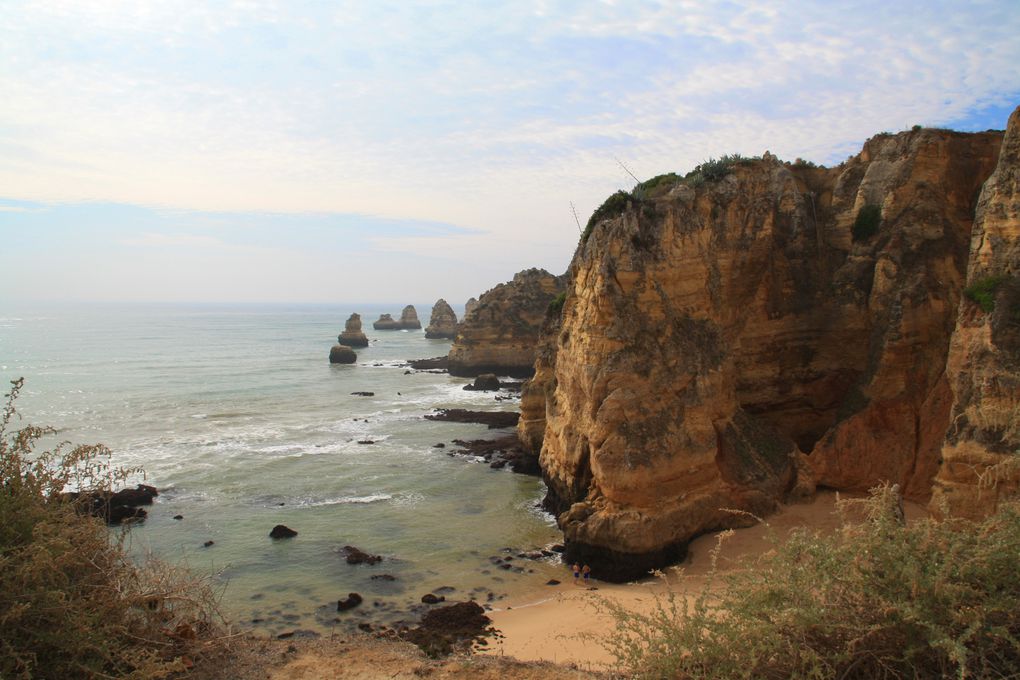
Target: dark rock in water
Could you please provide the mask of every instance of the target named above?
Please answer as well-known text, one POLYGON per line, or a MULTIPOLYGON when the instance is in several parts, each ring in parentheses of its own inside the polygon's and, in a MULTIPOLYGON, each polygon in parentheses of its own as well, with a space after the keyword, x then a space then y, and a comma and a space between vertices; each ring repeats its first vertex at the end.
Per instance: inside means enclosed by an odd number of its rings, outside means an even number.
POLYGON ((438 443, 434 445, 433 444, 433 448, 441 448, 439 449, 445 448, 445 444, 443 443, 438 443))
POLYGON ((369 445, 377 443, 373 440, 359 440, 357 443, 361 445, 369 445))
POLYGON ((409 360, 410 367, 417 370, 441 369, 443 370, 447 369, 448 363, 448 357, 446 356, 424 359, 409 360))
POLYGON ((434 590, 435 593, 451 593, 457 590, 452 586, 442 586, 435 589, 434 590))
POLYGON ((421 602, 425 604, 437 604, 441 602, 445 601, 445 597, 436 595, 432 593, 429 593, 421 597, 421 602))
POLYGON ((345 325, 345 330, 338 335, 338 341, 341 345, 345 345, 351 347, 367 347, 369 343, 367 337, 362 330, 362 324, 360 315, 355 313, 350 316, 345 325))
POLYGON ((290 538, 298 535, 298 532, 284 525, 280 524, 273 527, 269 535, 272 539, 290 538))
POLYGON ((453 452, 457 454, 467 454, 481 457, 490 463, 491 467, 500 468, 508 464, 515 473, 537 475, 541 472, 538 465, 537 456, 523 449, 516 434, 489 439, 471 440, 467 441, 458 439, 452 442, 462 448, 453 452))
POLYGON ((329 360, 331 364, 354 364, 357 360, 357 355, 351 347, 340 344, 336 344, 330 349, 329 360))
POLYGON ((485 373, 476 377, 473 383, 464 387, 465 390, 472 391, 494 391, 500 389, 501 384, 497 376, 491 373, 485 373))
POLYGON ((203 547, 209 547, 213 545, 214 545, 215 542, 212 540, 208 540, 210 541, 206 541, 203 545, 203 547))
POLYGON ((359 629, 365 632, 371 632, 373 629, 371 624, 366 622, 362 622, 357 625, 359 629))
POLYGON ((176 520, 183 520, 183 515, 178 514, 178 515, 173 516, 173 519, 176 520))
POLYGON ((351 592, 346 599, 337 600, 337 612, 346 611, 355 608, 363 602, 362 596, 357 593, 351 592))
POLYGON ((497 411, 474 411, 463 409, 436 409, 435 413, 425 415, 425 419, 439 421, 486 424, 490 429, 501 428, 511 428, 516 426, 520 416, 519 412, 497 411))
POLYGON ((495 469, 502 469, 507 465, 508 461, 504 459, 500 459, 490 462, 490 468, 495 469))
POLYGON ((352 396, 359 396, 370 397, 374 396, 374 392, 366 391, 356 391, 351 393, 352 396))
POLYGON ((459 649, 469 648, 473 641, 483 639, 492 632, 491 621, 485 614, 484 609, 475 602, 463 602, 433 609, 424 615, 418 627, 402 633, 402 637, 418 646, 430 657, 445 656, 459 649))
POLYGON ((381 562, 383 558, 380 556, 367 553, 356 547, 347 545, 343 548, 342 552, 345 556, 346 562, 351 565, 364 564, 375 564, 381 562))
POLYGON ((555 544, 549 547, 552 552, 559 553, 563 553, 565 550, 565 546, 562 544, 555 544))
POLYGON ((371 576, 371 580, 375 580, 391 582, 396 581, 397 577, 390 574, 379 574, 371 576))
POLYGON ((546 585, 551 586, 559 585, 561 583, 559 580, 555 579, 549 579, 546 583, 546 585))
POLYGON ((80 512, 104 519, 111 525, 117 525, 127 520, 147 518, 147 512, 137 506, 152 504, 155 497, 159 495, 158 490, 149 485, 139 484, 135 489, 123 489, 115 493, 105 492, 88 492, 83 494, 75 492, 66 493, 61 496, 64 500, 75 503, 77 508, 80 512))

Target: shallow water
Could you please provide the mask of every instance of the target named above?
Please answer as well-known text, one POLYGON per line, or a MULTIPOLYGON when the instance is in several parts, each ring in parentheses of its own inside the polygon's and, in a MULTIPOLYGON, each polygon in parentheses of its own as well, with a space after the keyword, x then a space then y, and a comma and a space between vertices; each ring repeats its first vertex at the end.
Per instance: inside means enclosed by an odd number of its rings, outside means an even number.
MULTIPOLYGON (((148 483, 162 490, 147 519, 129 532, 132 549, 182 561, 225 584, 224 607, 236 622, 272 632, 302 628, 319 630, 401 618, 424 593, 446 587, 449 600, 474 596, 483 601, 529 588, 562 570, 551 561, 512 560, 509 571, 491 563, 491 557, 542 546, 559 539, 550 517, 536 508, 544 491, 540 480, 493 468, 470 457, 449 455, 451 440, 495 436, 482 425, 433 422, 422 417, 436 407, 516 410, 516 401, 497 402, 491 393, 463 391, 468 380, 424 372, 406 373, 405 359, 445 355, 450 341, 426 340, 422 331, 372 331, 371 322, 382 312, 398 313, 402 304, 387 308, 160 306, 95 305, 0 311, 0 377, 27 379, 18 407, 25 422, 57 426, 60 438, 77 443, 101 442, 112 448, 116 464, 145 467, 148 483), (329 365, 327 354, 350 311, 360 311, 371 343, 352 366, 329 365), (340 550, 350 544, 386 558, 379 565, 346 565, 340 550), (352 612, 336 614, 336 599, 360 592, 367 602, 352 612), (277 523, 299 531, 297 538, 273 541, 267 533, 277 523), (381 573, 396 576, 395 582, 370 578, 381 573), (356 391, 375 392, 373 397, 353 396, 356 391)), ((419 316, 426 317, 430 307, 418 304, 419 316)))

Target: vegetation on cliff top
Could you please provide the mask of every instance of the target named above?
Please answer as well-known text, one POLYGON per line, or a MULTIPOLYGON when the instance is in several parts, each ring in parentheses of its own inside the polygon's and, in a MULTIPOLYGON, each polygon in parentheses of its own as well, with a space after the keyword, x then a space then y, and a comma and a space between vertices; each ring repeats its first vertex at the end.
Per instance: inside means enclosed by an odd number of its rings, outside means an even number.
POLYGON ((1020 581, 1016 577, 1020 540, 1020 505, 1006 505, 985 521, 923 519, 904 525, 899 497, 894 488, 880 487, 865 501, 841 501, 842 529, 832 537, 802 530, 750 568, 708 586, 691 602, 675 594, 659 600, 653 613, 643 616, 611 602, 602 603, 616 619, 616 630, 606 640, 607 646, 631 673, 642 678, 983 678, 1016 677, 1020 662, 1020 581), (856 510, 858 521, 847 519, 856 510))
POLYGON ((738 164, 749 164, 757 159, 737 154, 729 154, 716 159, 712 158, 700 164, 682 177, 674 172, 661 174, 643 182, 639 182, 630 193, 620 190, 611 195, 592 213, 581 236, 581 243, 585 243, 596 225, 601 222, 621 215, 631 203, 638 203, 659 198, 681 183, 696 187, 708 182, 713 182, 723 179, 738 164))
POLYGON ((221 649, 215 636, 219 621, 212 592, 206 583, 180 569, 150 560, 139 567, 128 554, 120 537, 61 494, 69 487, 83 490, 108 491, 133 471, 111 468, 108 449, 100 445, 69 447, 66 443, 44 453, 34 450, 39 440, 54 430, 30 425, 12 432, 12 420, 17 417, 14 403, 23 381, 15 380, 0 421, 0 678, 81 678, 104 677, 156 678, 188 669, 200 655, 221 649))

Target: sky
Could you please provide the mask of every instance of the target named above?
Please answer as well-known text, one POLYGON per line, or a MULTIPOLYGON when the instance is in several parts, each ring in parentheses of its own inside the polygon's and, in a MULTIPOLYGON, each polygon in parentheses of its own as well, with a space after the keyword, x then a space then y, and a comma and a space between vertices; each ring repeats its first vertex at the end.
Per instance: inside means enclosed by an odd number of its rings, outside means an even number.
POLYGON ((918 124, 968 130, 1001 129, 1020 98, 1020 6, 1016 0, 828 2, 521 0, 511 2, 238 0, 233 2, 0 0, 0 303, 44 301, 359 303, 445 299, 457 304, 534 265, 562 274, 577 244, 579 227, 608 194, 663 172, 685 172, 706 159, 734 152, 834 164, 857 152, 869 136, 918 124))

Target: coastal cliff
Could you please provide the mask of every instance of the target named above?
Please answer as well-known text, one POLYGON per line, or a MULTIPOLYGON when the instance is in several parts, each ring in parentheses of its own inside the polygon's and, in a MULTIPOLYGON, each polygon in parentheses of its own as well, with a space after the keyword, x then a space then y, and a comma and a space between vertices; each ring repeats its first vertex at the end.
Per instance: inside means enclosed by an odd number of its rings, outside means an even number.
POLYGON ((953 396, 952 412, 942 451, 942 464, 936 477, 931 509, 937 513, 946 510, 955 515, 977 518, 992 513, 1002 497, 1020 490, 1020 469, 1016 455, 1020 448, 1020 107, 1011 115, 996 170, 985 184, 979 198, 967 272, 967 285, 950 347, 946 371, 953 396))
POLYGON ((570 283, 559 318, 549 322, 536 354, 535 376, 523 390, 519 437, 539 458, 549 491, 546 501, 564 532, 568 561, 587 561, 603 579, 629 579, 683 556, 689 539, 707 531, 747 523, 747 513, 768 514, 781 498, 812 493, 817 485, 861 492, 882 481, 897 482, 908 498, 928 500, 954 398, 945 369, 967 269, 977 195, 999 160, 1002 134, 917 129, 870 139, 859 154, 834 169, 783 163, 767 152, 758 159, 730 158, 706 163, 684 177, 664 175, 612 196, 592 217, 569 269, 570 283))
POLYGON ((542 269, 529 269, 516 274, 512 281, 500 284, 481 295, 477 304, 465 316, 449 354, 449 373, 458 376, 476 376, 485 372, 516 377, 530 377, 534 371, 535 351, 541 328, 551 301, 565 289, 566 280, 564 276, 557 277, 542 269))

